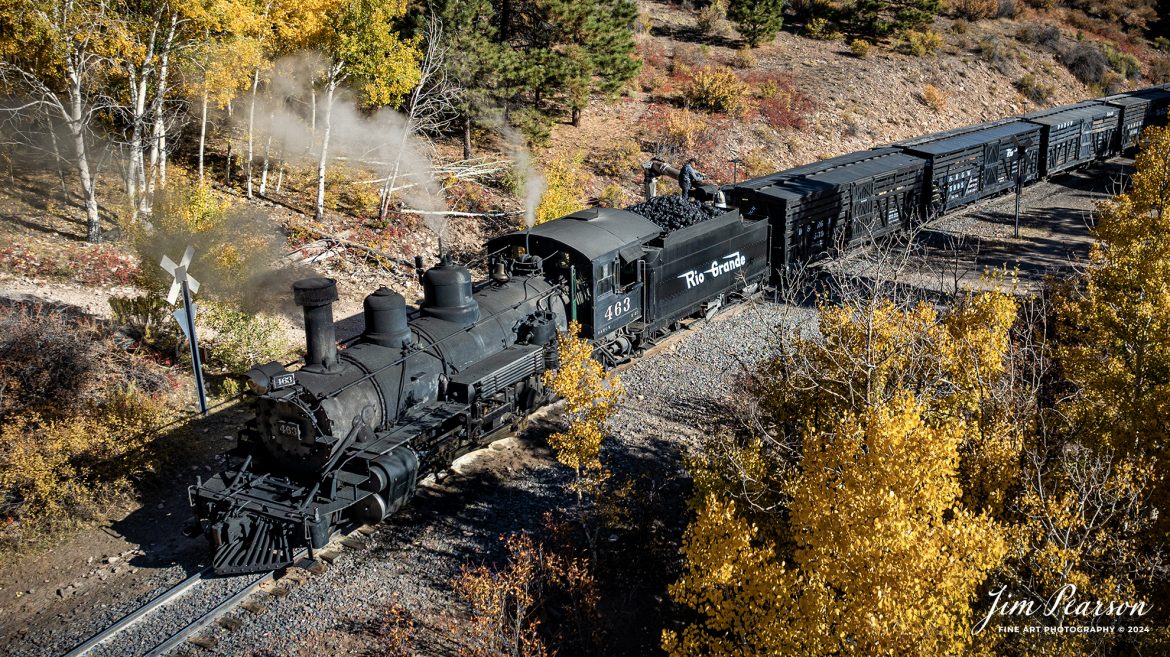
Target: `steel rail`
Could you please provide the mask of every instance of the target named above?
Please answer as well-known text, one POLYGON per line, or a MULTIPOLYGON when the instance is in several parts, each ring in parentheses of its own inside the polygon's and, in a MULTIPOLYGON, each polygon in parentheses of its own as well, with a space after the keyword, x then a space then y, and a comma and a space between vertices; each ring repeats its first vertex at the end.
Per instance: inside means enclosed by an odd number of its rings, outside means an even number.
POLYGON ((245 598, 254 592, 264 583, 271 580, 274 576, 276 571, 270 571, 251 582, 215 607, 198 618, 146 653, 143 657, 158 657, 165 654, 179 645, 201 629, 205 628, 234 607, 245 598))
POLYGON ((97 646, 111 639, 125 629, 135 624, 145 616, 179 598, 200 582, 212 571, 209 567, 194 574, 174 586, 105 629, 97 633, 65 654, 64 657, 81 657, 97 646))

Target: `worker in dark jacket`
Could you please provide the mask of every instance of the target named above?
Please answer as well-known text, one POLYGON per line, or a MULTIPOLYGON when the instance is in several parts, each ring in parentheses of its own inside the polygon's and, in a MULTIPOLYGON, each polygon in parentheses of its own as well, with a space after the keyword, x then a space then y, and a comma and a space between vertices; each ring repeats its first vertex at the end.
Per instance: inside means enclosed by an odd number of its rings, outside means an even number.
POLYGON ((693 166, 697 161, 693 158, 689 158, 679 172, 678 181, 681 190, 681 194, 684 199, 688 199, 690 190, 694 182, 703 180, 703 176, 693 166))

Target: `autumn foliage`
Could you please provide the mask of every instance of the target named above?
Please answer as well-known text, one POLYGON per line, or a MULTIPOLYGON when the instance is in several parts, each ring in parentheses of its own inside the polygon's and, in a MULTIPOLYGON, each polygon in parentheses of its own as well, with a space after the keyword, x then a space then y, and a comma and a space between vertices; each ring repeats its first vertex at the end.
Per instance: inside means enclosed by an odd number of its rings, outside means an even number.
POLYGON ((172 416, 163 397, 170 388, 169 381, 132 356, 117 355, 100 325, 68 316, 64 311, 40 306, 26 307, 0 307, 0 517, 5 523, 0 531, 0 545, 17 545, 35 538, 44 530, 100 516, 112 501, 122 500, 131 483, 155 467, 157 454, 146 448, 156 437, 156 430, 172 416))
POLYGON ((461 657, 546 657, 569 645, 584 649, 588 634, 595 622, 598 598, 595 583, 585 561, 557 554, 526 533, 516 533, 503 538, 508 555, 505 563, 496 569, 484 564, 465 568, 453 582, 453 589, 469 607, 469 618, 451 621, 451 633, 458 647, 457 654, 461 657))
POLYGON ((1167 638, 1157 630, 1167 611, 1156 609, 1167 584, 1164 508, 1170 496, 1163 478, 1170 404, 1170 225, 1170 129, 1151 129, 1145 133, 1130 191, 1101 206, 1096 244, 1083 277, 1064 282, 1049 296, 1021 296, 1002 274, 984 280, 991 291, 959 294, 931 305, 878 287, 840 285, 833 303, 820 306, 817 332, 782 332, 778 355, 757 368, 745 386, 750 435, 713 438, 688 461, 695 485, 694 514, 683 543, 684 570, 669 592, 694 620, 663 634, 663 646, 670 655, 1073 655, 1136 651, 1160 652, 1167 638), (1056 592, 1072 586, 1079 600, 1153 603, 1154 613, 1131 622, 1155 628, 1151 636, 1116 633, 997 632, 998 623, 1034 627, 1109 625, 1126 621, 1082 617, 1066 609, 989 622, 994 628, 975 631, 995 590, 1042 608, 1056 592))
POLYGON ((601 364, 592 357, 593 345, 589 340, 579 337, 580 325, 572 321, 567 330, 558 334, 558 351, 560 364, 557 370, 546 373, 545 384, 565 402, 565 418, 569 424, 567 430, 553 434, 549 439, 558 461, 574 470, 581 480, 598 475, 602 472, 600 452, 608 420, 617 409, 617 403, 624 392, 618 376, 606 373, 601 364))

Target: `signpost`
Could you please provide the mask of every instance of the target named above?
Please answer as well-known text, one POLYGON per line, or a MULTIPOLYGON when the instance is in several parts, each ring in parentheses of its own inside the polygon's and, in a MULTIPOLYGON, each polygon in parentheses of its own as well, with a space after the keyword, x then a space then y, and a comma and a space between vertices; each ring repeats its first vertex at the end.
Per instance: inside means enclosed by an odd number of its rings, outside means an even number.
POLYGON ((173 305, 181 293, 183 306, 172 313, 189 342, 198 399, 201 414, 206 415, 208 410, 196 331, 196 307, 192 300, 191 295, 199 290, 199 282, 188 274, 187 269, 193 259, 194 248, 188 245, 178 265, 164 254, 160 266, 174 277, 167 299, 169 304, 173 305))
POLYGON ((1024 157, 1026 150, 1032 146, 1032 141, 1030 138, 1021 140, 1017 137, 1012 137, 1016 152, 1015 208, 1014 227, 1013 234, 1014 238, 1019 239, 1019 231, 1021 204, 1021 199, 1024 177, 1024 167, 1026 163, 1024 157))

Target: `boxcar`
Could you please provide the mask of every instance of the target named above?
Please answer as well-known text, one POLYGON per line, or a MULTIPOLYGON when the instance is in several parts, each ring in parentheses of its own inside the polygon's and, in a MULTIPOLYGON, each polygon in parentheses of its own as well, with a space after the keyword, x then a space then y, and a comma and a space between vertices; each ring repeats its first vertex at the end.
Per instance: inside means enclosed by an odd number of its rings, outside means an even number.
POLYGON ((1037 157, 1040 141, 1040 126, 1026 121, 1012 120, 1004 122, 974 126, 964 131, 952 131, 897 143, 906 153, 926 159, 928 163, 929 191, 929 210, 931 214, 944 213, 954 208, 974 202, 1012 188, 1015 184, 1019 165, 1023 166, 1022 183, 1027 184, 1037 179, 1037 157), (1017 153, 1017 143, 1026 146, 1021 153, 1017 153))
POLYGON ((922 210, 921 190, 925 176, 926 160, 901 153, 900 149, 889 147, 860 152, 812 163, 774 175, 741 183, 730 190, 731 199, 752 218, 768 218, 771 226, 773 266, 779 268, 795 262, 811 260, 866 240, 879 238, 902 228, 922 210))
POLYGON ((1039 175, 1045 177, 1097 160, 1110 157, 1118 152, 1114 135, 1118 131, 1120 111, 1118 107, 1105 103, 1090 101, 1073 105, 1048 109, 1023 115, 1025 120, 1040 126, 1040 140, 1039 175))
POLYGON ((1104 103, 1119 108, 1119 128, 1115 141, 1115 152, 1121 153, 1136 147, 1141 133, 1147 126, 1166 123, 1167 105, 1170 101, 1170 89, 1153 87, 1141 90, 1113 95, 1100 99, 1104 103))
POLYGON ((769 275, 768 248, 769 233, 767 221, 744 218, 739 211, 735 210, 653 239, 645 247, 645 320, 634 330, 651 333, 693 313, 709 311, 721 305, 728 294, 739 291, 754 284, 765 282, 769 275))

